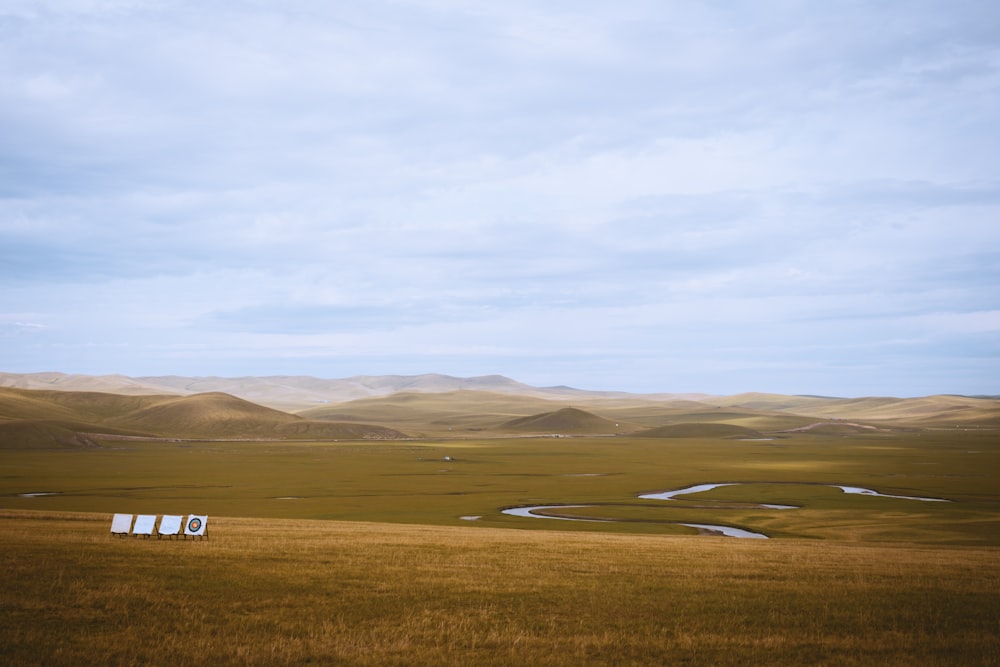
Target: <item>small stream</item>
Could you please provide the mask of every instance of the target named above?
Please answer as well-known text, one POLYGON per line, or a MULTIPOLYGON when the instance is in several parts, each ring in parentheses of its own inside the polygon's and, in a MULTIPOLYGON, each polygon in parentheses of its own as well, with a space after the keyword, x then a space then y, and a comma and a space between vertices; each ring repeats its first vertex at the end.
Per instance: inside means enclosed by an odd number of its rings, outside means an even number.
MULTIPOLYGON (((541 505, 501 509, 503 514, 520 517, 590 522, 620 522, 626 520, 610 518, 586 518, 553 514, 552 510, 573 509, 583 509, 597 506, 593 505, 541 505), (536 512, 549 510, 548 514, 537 514, 536 512)), ((679 489, 638 495, 640 499, 673 501, 679 496, 709 491, 719 487, 753 484, 742 482, 727 482, 723 483, 705 483, 679 489)), ((768 539, 767 535, 732 526, 696 523, 673 522, 674 524, 695 528, 708 534, 747 539, 768 539)), ((860 487, 829 484, 818 485, 841 489, 844 493, 889 498, 930 502, 952 502, 948 499, 884 494, 875 490, 860 487)), ((798 506, 761 503, 755 506, 761 509, 786 510, 798 509, 798 506)), ((797 484, 795 483, 773 483, 760 482, 756 484, 797 484)), ((798 483, 798 485, 814 485, 809 483, 798 483)))

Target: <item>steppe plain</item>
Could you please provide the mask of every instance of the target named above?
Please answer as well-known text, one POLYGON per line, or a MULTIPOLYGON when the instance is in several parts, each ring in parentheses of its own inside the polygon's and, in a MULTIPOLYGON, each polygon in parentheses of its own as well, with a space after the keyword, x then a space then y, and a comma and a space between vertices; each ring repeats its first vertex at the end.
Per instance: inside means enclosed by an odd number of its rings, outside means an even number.
POLYGON ((3 541, 1 657, 5 664, 199 664, 490 665, 677 664, 1000 665, 1000 402, 995 397, 833 398, 766 395, 634 395, 524 386, 505 378, 381 377, 322 380, 314 378, 140 378, 0 374, 0 537, 3 541), (209 539, 199 541, 111 537, 110 513, 209 514, 209 539), (642 499, 638 495, 706 483, 739 483, 665 501, 642 499), (554 514, 588 521, 510 516, 502 509, 535 505, 568 505, 554 514), (768 535, 767 541, 721 537, 687 523, 740 527, 768 535), (827 485, 849 485, 948 503, 848 494, 827 485))

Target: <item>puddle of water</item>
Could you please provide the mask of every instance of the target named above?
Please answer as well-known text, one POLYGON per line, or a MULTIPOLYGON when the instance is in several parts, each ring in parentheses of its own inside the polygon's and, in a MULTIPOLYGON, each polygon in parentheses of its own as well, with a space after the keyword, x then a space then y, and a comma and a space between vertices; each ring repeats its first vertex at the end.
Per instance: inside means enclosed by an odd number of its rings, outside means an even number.
POLYGON ((469 516, 463 516, 459 517, 460 520, 471 521, 475 521, 480 519, 483 517, 480 515, 471 515, 469 516))
POLYGON ((828 485, 836 488, 840 488, 844 493, 853 494, 867 495, 887 498, 891 498, 913 500, 928 502, 951 502, 950 500, 938 498, 930 498, 883 494, 874 490, 858 487, 834 485, 828 485))
MULTIPOLYGON (((676 496, 703 492, 726 486, 743 485, 750 485, 754 483, 707 483, 681 489, 649 494, 643 494, 637 497, 642 499, 673 500, 676 496)), ((883 494, 875 490, 859 487, 825 484, 818 485, 841 489, 845 493, 867 495, 888 498, 904 499, 931 502, 951 502, 945 499, 883 494)), ((795 506, 761 504, 760 506, 775 509, 791 509, 795 506)))
POLYGON ((676 496, 709 491, 720 487, 737 485, 737 483, 707 483, 693 486, 681 489, 656 493, 639 495, 638 497, 642 499, 671 500, 676 496))
MULTIPOLYGON (((617 519, 581 518, 535 514, 535 510, 582 508, 593 507, 586 505, 550 505, 548 506, 538 506, 514 508, 502 510, 504 514, 523 517, 588 522, 617 522, 617 519)), ((699 529, 729 537, 763 539, 767 539, 766 535, 732 527, 719 525, 682 523, 675 524, 699 529)))
POLYGON ((546 506, 534 506, 513 508, 502 510, 502 513, 507 515, 531 518, 535 518, 556 519, 574 521, 600 521, 595 519, 584 519, 568 517, 539 515, 534 513, 537 510, 581 508, 591 507, 586 505, 550 505, 546 506))
POLYGON ((30 498, 48 496, 60 495, 62 492, 34 492, 32 493, 26 493, 18 494, 19 497, 26 498, 30 498))
POLYGON ((725 526, 721 526, 706 524, 682 523, 681 525, 709 531, 715 533, 720 533, 725 536, 739 538, 762 539, 769 539, 766 535, 742 529, 725 526))

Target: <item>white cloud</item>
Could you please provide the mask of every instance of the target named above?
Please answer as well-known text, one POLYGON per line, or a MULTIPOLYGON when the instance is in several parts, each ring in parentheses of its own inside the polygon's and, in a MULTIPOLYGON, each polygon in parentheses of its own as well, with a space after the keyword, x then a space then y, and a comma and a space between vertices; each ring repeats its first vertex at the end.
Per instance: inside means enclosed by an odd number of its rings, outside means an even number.
POLYGON ((551 383, 614 383, 607 388, 698 389, 673 383, 697 380, 697 362, 723 388, 727 367, 750 390, 754 372, 773 389, 851 393, 847 371, 905 357, 897 382, 910 388, 937 359, 964 350, 983 370, 956 372, 969 387, 998 370, 983 339, 995 331, 997 256, 1000 50, 987 30, 997 11, 985 3, 920 3, 905 11, 876 2, 817 5, 776 1, 713 6, 684 3, 473 3, 456 0, 418 0, 358 5, 76 1, 7 3, 0 12, 0 269, 5 285, 0 310, 33 314, 9 320, 47 325, 31 346, 7 345, 0 367, 88 363, 97 371, 158 372, 182 359, 248 372, 316 358, 330 373, 355 362, 355 372, 455 371, 466 368, 543 378, 552 367, 551 383))

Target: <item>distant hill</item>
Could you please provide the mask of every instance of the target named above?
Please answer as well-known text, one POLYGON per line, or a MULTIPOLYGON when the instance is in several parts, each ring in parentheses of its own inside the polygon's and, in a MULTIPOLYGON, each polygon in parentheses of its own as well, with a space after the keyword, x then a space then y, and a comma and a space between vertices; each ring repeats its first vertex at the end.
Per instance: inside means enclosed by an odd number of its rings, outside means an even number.
POLYGON ((162 394, 177 393, 158 383, 145 383, 139 378, 132 378, 121 375, 109 375, 97 376, 51 372, 20 374, 0 372, 0 387, 7 387, 25 389, 48 389, 64 391, 82 391, 132 395, 139 394, 162 394))
MULTIPOLYGON (((293 416, 329 422, 357 422, 381 425, 404 432, 437 436, 457 432, 497 432, 513 419, 552 412, 569 405, 605 416, 608 420, 650 428, 679 423, 727 423, 760 431, 784 430, 826 421, 852 421, 884 426, 1000 428, 1000 398, 941 395, 911 398, 881 397, 840 398, 809 395, 746 393, 729 396, 711 396, 703 394, 636 394, 581 390, 568 387, 534 387, 497 374, 463 378, 440 374, 365 376, 331 379, 304 376, 212 377, 152 376, 132 378, 120 375, 89 376, 53 373, 0 373, 0 420, 5 406, 20 402, 14 413, 37 419, 105 422, 106 418, 123 416, 126 405, 132 405, 128 412, 152 407, 153 403, 192 395, 224 393, 293 416), (40 405, 35 399, 1 393, 4 387, 53 392, 40 405)), ((234 427, 241 423, 253 432, 265 432, 280 425, 262 412, 229 419, 234 427)), ((182 409, 183 404, 163 407, 133 422, 159 428, 156 413, 182 409)), ((217 427, 202 425, 208 432, 217 427)))
POLYGON ((1000 399, 951 395, 937 395, 911 398, 879 397, 840 398, 810 396, 790 396, 771 394, 748 393, 731 396, 707 398, 704 402, 722 407, 753 410, 778 414, 806 416, 830 420, 850 420, 883 423, 889 425, 933 426, 931 425, 994 427, 1000 426, 1000 399))
POLYGON ((354 421, 382 423, 412 434, 437 435, 452 435, 471 432, 497 432, 497 425, 516 417, 532 415, 561 408, 563 402, 536 397, 472 390, 460 390, 455 392, 431 393, 401 392, 387 396, 366 398, 307 410, 299 413, 303 417, 315 420, 354 421))
MULTIPOLYGON (((513 419, 501 424, 500 430, 525 433, 554 434, 614 434, 623 430, 620 424, 580 409, 569 407, 554 411, 513 419)), ((635 429, 630 427, 630 431, 635 429)))
POLYGON ((87 423, 101 423, 108 419, 155 405, 165 400, 171 400, 177 397, 158 395, 125 395, 112 393, 52 390, 31 390, 0 387, 0 419, 35 419, 73 421, 87 423))
MULTIPOLYGON (((186 395, 201 393, 223 392, 269 407, 291 412, 364 398, 389 396, 398 393, 446 393, 458 391, 480 391, 564 401, 582 398, 601 398, 632 397, 629 393, 579 390, 569 387, 534 387, 500 375, 490 375, 462 378, 441 374, 365 376, 356 376, 339 379, 326 379, 307 376, 217 377, 152 376, 132 378, 119 375, 90 376, 61 374, 54 372, 22 374, 0 372, 0 386, 30 389, 56 389, 66 391, 92 391, 125 394, 163 394, 186 395)), ((688 398, 705 398, 705 394, 655 394, 648 397, 657 399, 688 398)))
POLYGON ((311 420, 263 406, 223 393, 212 393, 183 396, 156 395, 136 396, 100 393, 0 388, 0 448, 91 446, 101 436, 245 439, 249 438, 302 439, 395 439, 408 437, 403 432, 380 425, 311 420))
POLYGON ((273 433, 279 426, 300 420, 293 415, 255 404, 225 393, 215 392, 175 398, 170 398, 117 417, 109 421, 115 425, 141 431, 163 435, 185 434, 206 437, 221 437, 234 434, 246 436, 273 433))

